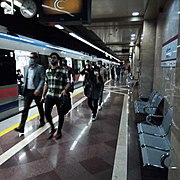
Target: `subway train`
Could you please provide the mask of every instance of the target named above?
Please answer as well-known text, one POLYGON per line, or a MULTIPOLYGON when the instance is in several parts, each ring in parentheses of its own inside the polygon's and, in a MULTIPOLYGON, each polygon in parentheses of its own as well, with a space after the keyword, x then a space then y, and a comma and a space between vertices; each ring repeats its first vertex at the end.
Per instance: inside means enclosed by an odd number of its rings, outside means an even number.
POLYGON ((110 60, 98 58, 94 56, 90 56, 82 52, 80 52, 54 45, 34 39, 17 34, 10 35, 4 32, 0 32, 0 115, 1 113, 0 121, 15 114, 19 112, 18 87, 17 85, 16 70, 20 69, 23 75, 23 67, 28 64, 30 52, 38 52, 39 56, 39 64, 41 64, 47 69, 49 65, 48 57, 52 52, 56 52, 62 57, 64 57, 67 61, 68 66, 73 68, 75 83, 76 87, 82 86, 82 81, 81 84, 78 80, 80 71, 87 60, 94 62, 101 60, 108 65, 112 63, 110 60))

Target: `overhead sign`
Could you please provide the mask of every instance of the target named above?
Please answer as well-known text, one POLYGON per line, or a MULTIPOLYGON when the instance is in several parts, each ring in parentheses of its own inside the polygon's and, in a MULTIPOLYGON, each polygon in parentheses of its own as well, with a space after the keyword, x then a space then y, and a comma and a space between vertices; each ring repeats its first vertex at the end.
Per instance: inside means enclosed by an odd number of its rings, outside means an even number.
POLYGON ((90 23, 91 11, 91 0, 42 0, 38 1, 40 9, 40 21, 46 22, 52 24, 53 22, 58 23, 71 25, 75 24, 72 22, 80 23, 78 24, 90 23))
POLYGON ((177 52, 178 36, 177 34, 176 36, 170 39, 166 42, 163 44, 162 49, 161 62, 161 66, 164 67, 176 67, 177 52))
POLYGON ((52 14, 68 14, 73 16, 74 13, 81 13, 82 11, 82 0, 54 0, 56 1, 48 0, 43 0, 43 4, 42 5, 44 13, 49 15, 52 14))

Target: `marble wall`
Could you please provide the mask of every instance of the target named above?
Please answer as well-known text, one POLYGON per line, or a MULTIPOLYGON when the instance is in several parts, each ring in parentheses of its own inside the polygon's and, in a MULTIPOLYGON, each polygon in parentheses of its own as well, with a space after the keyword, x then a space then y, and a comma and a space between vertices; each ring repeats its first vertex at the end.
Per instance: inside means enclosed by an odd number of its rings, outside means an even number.
POLYGON ((162 44, 179 34, 179 40, 178 44, 180 44, 180 20, 178 12, 180 12, 180 0, 168 0, 166 5, 162 12, 159 15, 157 21, 155 50, 154 73, 153 88, 159 91, 166 99, 169 104, 173 106, 173 124, 171 130, 171 143, 172 147, 171 152, 171 163, 169 171, 169 175, 168 179, 174 180, 180 177, 180 123, 179 119, 180 111, 180 48, 177 49, 177 62, 176 67, 162 67, 160 62, 161 58, 162 48, 162 44))
POLYGON ((154 67, 154 61, 155 47, 156 29, 156 20, 145 20, 143 26, 143 33, 144 37, 142 43, 141 52, 140 56, 141 70, 139 82, 139 95, 143 97, 149 97, 153 89, 153 85, 154 67))

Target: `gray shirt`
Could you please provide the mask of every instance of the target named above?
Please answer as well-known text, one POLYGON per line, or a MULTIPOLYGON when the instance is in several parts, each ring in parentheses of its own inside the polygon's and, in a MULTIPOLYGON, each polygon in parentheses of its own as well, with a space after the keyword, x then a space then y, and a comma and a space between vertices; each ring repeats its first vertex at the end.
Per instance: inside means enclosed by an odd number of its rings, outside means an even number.
POLYGON ((34 82, 33 81, 35 73, 34 72, 34 68, 29 68, 28 71, 28 78, 27 85, 27 89, 35 89, 34 82))

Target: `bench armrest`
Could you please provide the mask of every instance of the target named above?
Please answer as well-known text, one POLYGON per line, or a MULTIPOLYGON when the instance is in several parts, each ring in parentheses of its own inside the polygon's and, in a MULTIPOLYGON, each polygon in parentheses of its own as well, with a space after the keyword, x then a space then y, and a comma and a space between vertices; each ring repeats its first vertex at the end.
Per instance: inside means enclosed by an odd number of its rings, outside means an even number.
POLYGON ((145 108, 144 106, 144 112, 147 114, 153 114, 150 112, 154 111, 154 113, 157 109, 157 107, 150 107, 146 106, 145 108))
POLYGON ((148 124, 153 125, 158 124, 159 124, 159 123, 162 119, 164 116, 163 115, 159 115, 149 114, 146 118, 147 125, 148 124))
POLYGON ((168 169, 169 166, 165 163, 166 160, 170 155, 169 151, 168 153, 166 153, 162 155, 160 160, 161 166, 167 169, 168 169))

